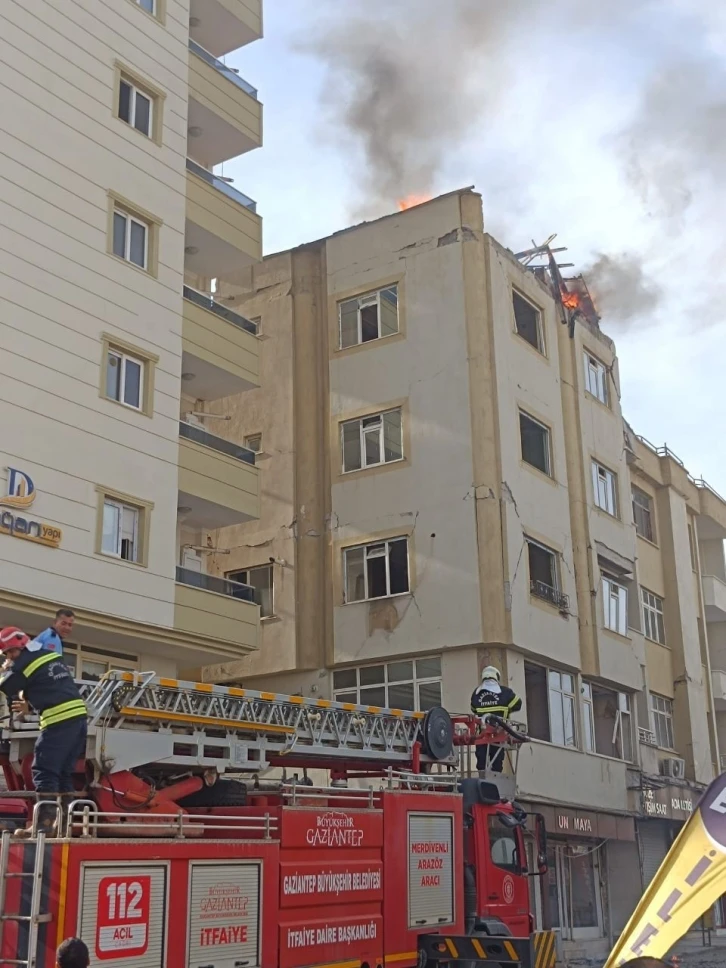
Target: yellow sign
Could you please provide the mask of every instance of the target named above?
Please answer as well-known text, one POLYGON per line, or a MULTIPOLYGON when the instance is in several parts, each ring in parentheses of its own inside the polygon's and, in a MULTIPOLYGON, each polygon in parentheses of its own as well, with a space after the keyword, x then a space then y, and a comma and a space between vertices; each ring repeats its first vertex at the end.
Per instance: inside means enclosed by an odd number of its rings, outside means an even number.
POLYGON ((35 484, 27 473, 8 467, 7 495, 0 499, 0 505, 14 509, 0 512, 0 533, 56 548, 60 545, 62 534, 61 529, 53 525, 22 517, 13 512, 17 509, 25 509, 31 506, 36 496, 35 484))
POLYGON ((605 968, 616 968, 631 959, 644 956, 662 959, 674 945, 726 890, 726 774, 722 774, 706 790, 692 815, 682 829, 606 962, 605 968))

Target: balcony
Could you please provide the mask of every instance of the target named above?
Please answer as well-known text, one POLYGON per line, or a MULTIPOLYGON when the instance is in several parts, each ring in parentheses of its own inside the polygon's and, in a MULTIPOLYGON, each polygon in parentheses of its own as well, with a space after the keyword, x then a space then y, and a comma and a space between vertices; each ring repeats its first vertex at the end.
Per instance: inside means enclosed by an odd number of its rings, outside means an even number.
POLYGON ((183 343, 182 376, 184 393, 197 399, 209 401, 240 393, 259 386, 259 345, 255 324, 204 294, 184 285, 183 319, 182 330, 183 343))
POLYGON ((190 94, 188 120, 189 153, 205 166, 210 167, 259 147, 262 142, 262 107, 257 98, 256 89, 198 44, 189 40, 189 80, 190 94))
POLYGON ((712 669, 711 673, 712 689, 713 698, 715 707, 718 712, 726 711, 726 671, 716 669, 712 669))
POLYGON ((541 581, 532 580, 530 583, 530 591, 531 595, 549 603, 557 608, 562 612, 569 612, 569 597, 555 588, 541 581))
POLYGON ((226 657, 242 657, 257 647, 259 616, 258 606, 254 602, 254 590, 248 586, 177 566, 174 609, 174 624, 176 629, 190 635, 201 636, 214 640, 226 657))
POLYGON ((706 621, 709 622, 726 622, 726 582, 715 576, 711 575, 702 575, 702 581, 706 621))
POLYGON ((194 40, 217 57, 244 46, 262 37, 262 0, 190 0, 190 34, 194 40))
POLYGON ((259 518, 259 478, 254 453, 243 447, 212 434, 203 427, 179 421, 179 485, 178 506, 183 509, 185 525, 189 528, 211 530, 259 518))
POLYGON ((222 179, 190 159, 187 160, 185 247, 185 269, 197 275, 208 278, 225 277, 254 262, 259 262, 262 256, 261 219, 256 213, 256 203, 222 179))

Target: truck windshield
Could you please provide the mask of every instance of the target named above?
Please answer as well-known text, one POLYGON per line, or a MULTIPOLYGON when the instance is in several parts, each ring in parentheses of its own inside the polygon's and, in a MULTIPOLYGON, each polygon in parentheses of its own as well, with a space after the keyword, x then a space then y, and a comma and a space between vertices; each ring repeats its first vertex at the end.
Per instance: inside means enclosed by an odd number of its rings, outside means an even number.
POLYGON ((492 862, 498 867, 513 873, 520 873, 516 835, 515 831, 504 826, 497 817, 491 815, 488 819, 488 826, 490 845, 490 853, 492 862))

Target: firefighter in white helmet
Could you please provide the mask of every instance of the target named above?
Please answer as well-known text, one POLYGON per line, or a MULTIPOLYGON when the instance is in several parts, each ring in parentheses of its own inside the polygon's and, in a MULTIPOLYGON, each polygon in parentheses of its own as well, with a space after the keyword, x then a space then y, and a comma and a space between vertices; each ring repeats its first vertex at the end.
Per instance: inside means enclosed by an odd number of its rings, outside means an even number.
MULTIPOLYGON (((473 692, 471 700, 471 710, 485 721, 487 716, 495 715, 507 720, 511 714, 521 709, 522 701, 511 688, 501 685, 501 673, 495 666, 490 665, 483 668, 481 685, 473 692)), ((488 769, 498 773, 502 773, 504 758, 504 749, 491 745, 483 744, 476 746, 477 769, 481 771, 488 769)))

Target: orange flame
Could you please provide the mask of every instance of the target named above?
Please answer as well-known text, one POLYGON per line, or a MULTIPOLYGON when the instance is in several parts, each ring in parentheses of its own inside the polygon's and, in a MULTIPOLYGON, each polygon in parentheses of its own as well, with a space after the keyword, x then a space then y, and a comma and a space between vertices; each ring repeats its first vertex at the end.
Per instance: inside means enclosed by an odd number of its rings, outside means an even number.
POLYGON ((415 206, 422 204, 430 200, 433 196, 420 194, 411 194, 398 201, 398 206, 400 211, 404 211, 415 206))
POLYGON ((576 292, 570 292, 563 287, 561 290, 561 297, 563 305, 570 310, 582 309, 582 301, 580 295, 576 292))

